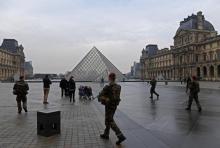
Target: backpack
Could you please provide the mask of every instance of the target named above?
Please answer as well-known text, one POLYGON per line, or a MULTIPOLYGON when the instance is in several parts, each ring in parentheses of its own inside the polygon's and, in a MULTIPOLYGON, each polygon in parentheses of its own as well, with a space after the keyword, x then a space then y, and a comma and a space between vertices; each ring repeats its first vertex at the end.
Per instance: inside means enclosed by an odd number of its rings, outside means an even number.
POLYGON ((121 100, 120 98, 121 86, 117 84, 113 84, 111 87, 112 96, 111 100, 112 98, 112 102, 116 103, 117 106, 121 100))
POLYGON ((191 85, 190 88, 193 94, 194 93, 198 93, 200 91, 199 84, 198 82, 191 82, 190 85, 191 85))
POLYGON ((26 83, 20 82, 18 80, 18 83, 17 81, 13 90, 13 94, 16 95, 27 95, 28 93, 28 85, 26 83))

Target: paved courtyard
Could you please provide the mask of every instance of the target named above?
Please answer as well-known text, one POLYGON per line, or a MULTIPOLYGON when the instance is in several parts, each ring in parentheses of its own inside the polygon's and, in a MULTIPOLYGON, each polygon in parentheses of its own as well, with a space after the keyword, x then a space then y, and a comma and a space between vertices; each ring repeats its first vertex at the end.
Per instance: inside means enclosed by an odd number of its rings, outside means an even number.
MULTIPOLYGON (((211 83, 201 82, 201 92, 199 96, 203 109, 202 113, 198 113, 195 105, 193 102, 192 111, 188 112, 184 110, 188 96, 185 92, 185 87, 179 83, 169 83, 165 86, 161 81, 156 90, 160 95, 159 101, 151 102, 149 98, 149 87, 147 83, 139 82, 126 82, 122 84, 122 100, 115 115, 115 119, 121 129, 124 133, 127 139, 122 145, 117 147, 126 148, 194 148, 198 147, 203 148, 219 148, 220 144, 220 130, 219 126, 220 120, 220 82, 211 83)), ((68 98, 60 98, 60 91, 58 83, 53 83, 49 96, 49 100, 50 104, 46 105, 42 104, 42 83, 29 83, 30 89, 28 96, 28 113, 17 114, 17 110, 15 97, 12 93, 13 83, 0 83, 0 148, 6 148, 10 147, 21 148, 59 147, 70 148, 111 148, 116 147, 115 142, 117 139, 112 131, 109 142, 98 137, 103 132, 104 126, 104 106, 100 105, 96 100, 91 101, 85 100, 79 100, 78 95, 78 91, 76 91, 76 103, 70 103, 68 98), (57 109, 61 111, 61 134, 49 137, 45 137, 37 135, 37 112, 44 109, 57 109)), ((77 83, 77 87, 82 84, 92 86, 94 95, 98 93, 101 88, 99 84, 95 83, 77 83)))

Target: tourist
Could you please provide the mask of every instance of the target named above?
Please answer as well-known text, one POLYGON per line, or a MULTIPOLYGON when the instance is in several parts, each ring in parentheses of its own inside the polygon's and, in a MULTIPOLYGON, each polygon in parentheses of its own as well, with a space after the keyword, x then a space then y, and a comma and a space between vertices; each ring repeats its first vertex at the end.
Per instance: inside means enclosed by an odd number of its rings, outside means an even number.
POLYGON ((62 96, 68 94, 66 93, 68 85, 68 81, 64 78, 62 79, 61 79, 59 87, 61 88, 61 97, 64 97, 62 96))
POLYGON ((22 110, 21 101, 23 104, 23 108, 26 113, 27 111, 27 96, 26 96, 28 93, 29 88, 28 84, 24 81, 24 76, 20 76, 19 81, 17 81, 14 85, 13 90, 13 94, 16 95, 17 95, 16 100, 17 101, 18 113, 20 114, 22 110))
POLYGON ((192 77, 192 82, 189 83, 190 94, 189 92, 189 94, 188 107, 185 109, 190 111, 191 109, 191 107, 193 100, 194 99, 197 105, 198 111, 201 112, 202 110, 200 103, 199 104, 198 94, 200 91, 200 89, 198 81, 197 81, 195 76, 192 77))
POLYGON ((157 97, 157 100, 159 100, 159 95, 155 90, 157 81, 156 81, 155 77, 153 77, 150 82, 151 87, 150 90, 150 94, 151 96, 150 97, 153 101, 153 95, 154 93, 157 97))
POLYGON ((69 80, 69 84, 68 82, 69 87, 69 91, 70 103, 71 101, 75 102, 75 89, 76 87, 75 82, 73 78, 73 76, 71 76, 69 80))
POLYGON ((191 77, 190 79, 189 75, 186 81, 186 94, 188 92, 189 86, 190 81, 191 83, 191 77))
POLYGON ((110 73, 109 76, 109 85, 106 85, 100 93, 98 97, 98 99, 104 106, 105 104, 105 126, 106 126, 103 134, 102 134, 99 136, 103 139, 109 139, 110 128, 113 130, 118 138, 118 141, 115 143, 118 145, 127 138, 122 134, 122 133, 116 124, 113 118, 118 105, 119 105, 120 99, 121 86, 115 83, 116 76, 115 73, 110 73))
POLYGON ((52 84, 51 80, 50 80, 48 75, 45 75, 44 79, 43 80, 43 84, 44 98, 43 104, 48 104, 48 101, 47 101, 49 93, 50 87, 51 83, 52 84))
POLYGON ((104 83, 104 78, 102 76, 100 83, 100 87, 103 87, 105 82, 104 83))

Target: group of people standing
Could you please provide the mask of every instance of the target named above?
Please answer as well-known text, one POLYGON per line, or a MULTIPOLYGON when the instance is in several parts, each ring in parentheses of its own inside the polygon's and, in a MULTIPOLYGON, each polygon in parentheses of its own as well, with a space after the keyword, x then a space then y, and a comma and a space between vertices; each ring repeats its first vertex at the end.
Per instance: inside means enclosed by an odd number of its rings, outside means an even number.
POLYGON ((61 89, 61 97, 65 96, 69 96, 70 100, 70 102, 75 102, 75 94, 76 86, 75 82, 73 78, 75 77, 71 76, 68 82, 64 77, 60 82, 60 85, 59 85, 61 89))
MULTIPOLYGON (((22 107, 26 113, 27 111, 27 96, 29 88, 29 86, 24 80, 24 76, 20 76, 18 81, 15 82, 13 89, 13 94, 17 96, 16 98, 18 110, 19 115, 21 113, 22 109, 22 107), (23 103, 23 107, 22 106, 23 103)), ((73 76, 71 76, 69 80, 69 81, 62 79, 60 83, 61 90, 61 94, 62 98, 65 92, 66 95, 68 92, 68 96, 70 97, 70 102, 73 101, 74 103, 75 99, 75 81, 73 80, 73 76)), ((43 104, 48 104, 48 97, 50 89, 50 85, 52 84, 51 80, 49 79, 49 75, 45 75, 45 76, 43 79, 43 95, 44 93, 43 100, 43 104)))

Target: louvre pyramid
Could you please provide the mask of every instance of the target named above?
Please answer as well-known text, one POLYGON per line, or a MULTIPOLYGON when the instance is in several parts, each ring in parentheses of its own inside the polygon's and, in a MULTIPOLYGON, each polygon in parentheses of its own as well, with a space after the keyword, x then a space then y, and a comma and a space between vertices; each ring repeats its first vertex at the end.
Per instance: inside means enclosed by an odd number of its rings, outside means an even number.
POLYGON ((93 47, 89 52, 78 64, 67 76, 68 79, 70 76, 74 76, 75 81, 100 81, 103 77, 106 82, 108 79, 108 74, 112 72, 114 72, 116 75, 116 79, 117 81, 121 81, 125 79, 125 77, 109 60, 95 47, 93 47))

